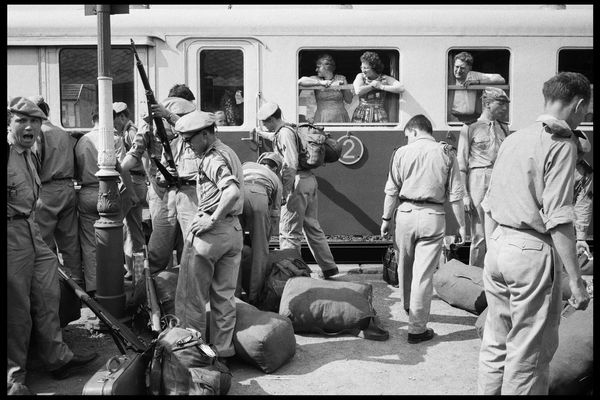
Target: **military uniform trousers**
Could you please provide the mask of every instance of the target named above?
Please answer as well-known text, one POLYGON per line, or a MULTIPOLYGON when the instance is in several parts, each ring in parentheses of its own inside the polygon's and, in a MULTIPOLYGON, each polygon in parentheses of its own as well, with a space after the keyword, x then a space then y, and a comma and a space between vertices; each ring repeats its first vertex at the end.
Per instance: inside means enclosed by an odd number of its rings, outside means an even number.
POLYGON ((489 186, 492 168, 475 168, 469 170, 468 182, 469 192, 475 209, 468 214, 470 225, 471 241, 469 257, 469 265, 476 266, 483 268, 486 251, 486 243, 485 239, 486 228, 485 213, 481 205, 482 201, 489 186))
POLYGON ((560 273, 561 264, 552 246, 550 235, 543 235, 531 230, 517 230, 499 225, 490 236, 483 274, 483 279, 489 311, 486 318, 479 359, 478 384, 478 393, 487 395, 514 394, 548 395, 549 386, 549 364, 558 346, 558 327, 560 319, 561 305, 560 273))
POLYGON ((133 253, 142 251, 145 240, 142 223, 143 201, 147 196, 148 189, 145 176, 135 175, 132 174, 131 177, 133 185, 133 189, 139 199, 139 203, 130 208, 125 217, 124 222, 123 234, 124 240, 124 250, 125 260, 128 270, 133 274, 133 253))
POLYGON ((398 251, 398 273, 401 298, 405 309, 409 309, 409 317, 408 334, 419 334, 426 331, 429 318, 431 302, 433 293, 433 275, 439 263, 445 229, 445 212, 442 204, 425 203, 420 205, 407 202, 401 202, 396 211, 394 238, 398 251))
POLYGON ((198 236, 188 233, 185 240, 175 298, 175 312, 183 327, 189 327, 197 330, 206 338, 206 305, 210 304, 211 315, 210 326, 210 342, 216 346, 219 357, 229 357, 234 355, 233 337, 236 320, 235 293, 241 257, 241 252, 243 244, 243 235, 238 216, 229 216, 224 219, 217 221, 212 229, 198 236))
POLYGON ((57 247, 61 254, 64 268, 77 283, 83 286, 84 276, 82 267, 77 210, 77 195, 72 180, 53 180, 42 184, 38 200, 36 204, 35 221, 38 225, 43 239, 50 249, 56 252, 57 247))
POLYGON ((47 369, 54 370, 62 366, 71 360, 73 353, 63 341, 58 315, 60 293, 57 268, 58 264, 57 256, 52 252, 43 240, 39 228, 31 217, 27 219, 19 219, 7 222, 7 320, 7 384, 18 383, 25 384, 27 356, 31 335, 35 335, 39 357, 44 363, 47 369))
POLYGON ((81 187, 78 194, 79 228, 79 234, 84 277, 85 283, 85 289, 87 292, 96 290, 96 235, 94 225, 96 221, 100 218, 97 208, 99 187, 95 185, 81 187))
POLYGON ((256 304, 264 284, 269 252, 269 243, 271 232, 271 221, 269 203, 266 188, 260 184, 244 183, 244 202, 241 222, 243 230, 249 232, 250 236, 252 252, 250 275, 249 277, 242 277, 241 283, 248 288, 248 301, 252 304, 256 304))
POLYGON ((280 233, 279 239, 280 243, 280 249, 295 248, 300 254, 302 237, 304 233, 310 251, 323 272, 324 271, 337 268, 326 238, 318 220, 318 209, 317 182, 313 173, 309 171, 299 171, 295 178, 294 190, 287 203, 282 206, 279 229, 280 233))

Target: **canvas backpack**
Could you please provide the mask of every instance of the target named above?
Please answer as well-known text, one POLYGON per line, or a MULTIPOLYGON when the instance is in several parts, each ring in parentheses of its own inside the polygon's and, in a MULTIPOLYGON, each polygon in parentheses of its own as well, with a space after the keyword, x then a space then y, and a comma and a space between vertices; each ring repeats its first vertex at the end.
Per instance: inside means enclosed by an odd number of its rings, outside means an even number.
POLYGON ((258 301, 258 308, 265 311, 278 312, 281 298, 286 283, 290 278, 299 277, 310 277, 311 269, 302 259, 295 257, 286 257, 272 263, 271 269, 267 274, 264 286, 258 301))
POLYGON ((299 167, 304 170, 316 168, 325 164, 337 161, 340 157, 342 148, 335 140, 331 138, 329 133, 325 131, 323 127, 313 125, 309 123, 304 123, 299 125, 291 124, 284 125, 295 131, 297 142, 299 167))

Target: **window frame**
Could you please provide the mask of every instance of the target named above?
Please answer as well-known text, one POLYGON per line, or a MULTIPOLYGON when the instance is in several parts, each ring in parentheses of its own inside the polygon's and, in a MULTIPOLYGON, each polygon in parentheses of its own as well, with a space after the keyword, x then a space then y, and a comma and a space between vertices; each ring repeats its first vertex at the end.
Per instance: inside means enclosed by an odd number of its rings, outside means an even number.
MULTIPOLYGON (((593 55, 593 47, 577 46, 562 46, 557 49, 556 56, 556 73, 560 73, 560 53, 564 50, 583 50, 592 51, 592 57, 593 55)), ((593 118, 592 121, 585 121, 581 122, 580 127, 589 128, 593 128, 594 125, 593 118)), ((594 85, 591 81, 591 88, 592 90, 591 97, 592 102, 593 100, 594 91, 593 93, 594 85)), ((593 67, 592 70, 593 73, 593 67)), ((593 115, 593 110, 592 113, 593 115)))

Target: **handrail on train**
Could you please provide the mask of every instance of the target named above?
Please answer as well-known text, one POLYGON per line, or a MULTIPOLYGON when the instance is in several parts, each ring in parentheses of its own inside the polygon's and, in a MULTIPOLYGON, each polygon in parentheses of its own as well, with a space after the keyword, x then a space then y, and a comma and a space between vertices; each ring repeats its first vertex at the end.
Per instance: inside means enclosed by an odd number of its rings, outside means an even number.
MULTIPOLYGON (((510 86, 505 84, 493 84, 485 84, 471 85, 466 87, 459 85, 448 85, 448 89, 455 90, 482 90, 488 87, 494 87, 499 88, 505 90, 510 89, 510 86)), ((347 84, 345 85, 335 85, 327 87, 321 86, 298 86, 298 90, 353 90, 354 86, 351 84, 347 84)))

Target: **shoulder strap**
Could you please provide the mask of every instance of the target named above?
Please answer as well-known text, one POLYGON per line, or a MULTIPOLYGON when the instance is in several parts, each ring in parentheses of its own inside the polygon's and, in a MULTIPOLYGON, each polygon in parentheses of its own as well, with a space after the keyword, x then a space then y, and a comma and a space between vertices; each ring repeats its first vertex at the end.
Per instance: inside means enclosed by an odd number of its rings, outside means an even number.
POLYGON ((44 165, 45 157, 45 136, 43 130, 44 129, 40 129, 40 162, 42 167, 44 165))

